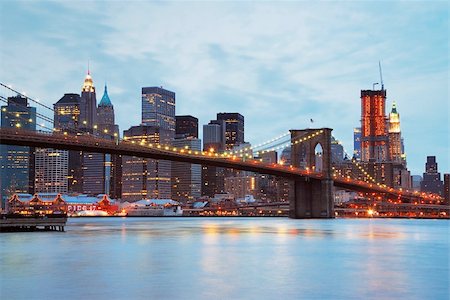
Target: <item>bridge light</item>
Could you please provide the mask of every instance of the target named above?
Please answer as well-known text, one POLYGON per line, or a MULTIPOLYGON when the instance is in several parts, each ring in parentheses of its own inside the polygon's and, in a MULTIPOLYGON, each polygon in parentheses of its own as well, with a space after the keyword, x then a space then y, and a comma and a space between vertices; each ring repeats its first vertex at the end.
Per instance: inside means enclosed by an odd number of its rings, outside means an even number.
POLYGON ((169 150, 169 147, 167 146, 164 147, 165 150, 169 150))
POLYGON ((177 151, 177 148, 173 147, 175 148, 171 149, 175 152, 177 151))
POLYGON ((18 128, 22 127, 21 126, 21 124, 20 123, 16 123, 15 127, 16 126, 18 128))
POLYGON ((212 146, 209 150, 209 152, 213 153, 214 152, 214 148, 212 146))

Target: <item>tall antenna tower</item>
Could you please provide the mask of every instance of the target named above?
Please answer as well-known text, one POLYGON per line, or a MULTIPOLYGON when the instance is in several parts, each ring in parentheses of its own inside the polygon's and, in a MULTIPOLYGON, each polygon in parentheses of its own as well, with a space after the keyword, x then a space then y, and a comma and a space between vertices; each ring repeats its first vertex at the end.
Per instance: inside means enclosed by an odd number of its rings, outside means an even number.
POLYGON ((383 81, 382 72, 381 61, 379 61, 379 68, 380 76, 381 90, 384 90, 384 85, 383 81))

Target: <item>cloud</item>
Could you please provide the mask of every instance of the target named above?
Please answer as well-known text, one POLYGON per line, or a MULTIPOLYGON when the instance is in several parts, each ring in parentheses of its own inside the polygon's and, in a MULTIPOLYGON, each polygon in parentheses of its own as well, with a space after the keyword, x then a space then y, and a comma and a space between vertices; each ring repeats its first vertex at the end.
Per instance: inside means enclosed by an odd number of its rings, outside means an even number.
MULTIPOLYGON (((111 2, 88 2, 89 9, 77 2, 19 3, 2 7, 7 18, 2 21, 1 77, 26 88, 32 93, 53 102, 67 92, 79 92, 88 59, 90 59, 95 83, 100 94, 104 80, 108 82, 111 99, 116 109, 116 119, 123 130, 140 123, 140 89, 144 86, 162 86, 177 93, 177 114, 191 114, 199 118, 200 126, 215 118, 216 112, 235 111, 245 115, 246 139, 256 144, 291 129, 308 126, 309 118, 315 119, 314 126, 331 126, 338 139, 342 140, 348 151, 352 152, 352 128, 359 125, 360 113, 359 90, 371 88, 374 82, 379 82, 378 60, 382 61, 385 81, 390 101, 395 99, 399 105, 407 148, 413 172, 419 173, 426 155, 432 151, 421 142, 421 134, 435 127, 435 121, 448 123, 448 6, 442 3, 400 2, 271 2, 261 3, 239 2, 111 2), (418 108, 425 97, 435 104, 426 115, 418 108), (12 34, 12 15, 26 21, 20 23, 16 32, 12 34), (425 124, 420 128, 419 119, 425 124)), ((448 128, 426 138, 436 151, 440 165, 449 171, 448 148, 440 146, 449 134, 448 128)))

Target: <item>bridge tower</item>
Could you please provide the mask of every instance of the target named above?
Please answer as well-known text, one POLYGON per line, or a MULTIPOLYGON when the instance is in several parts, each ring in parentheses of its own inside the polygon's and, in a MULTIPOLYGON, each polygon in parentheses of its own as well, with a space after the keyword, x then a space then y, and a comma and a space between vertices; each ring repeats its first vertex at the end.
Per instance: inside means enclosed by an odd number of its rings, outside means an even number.
POLYGON ((332 187, 333 188, 331 157, 331 135, 332 129, 328 128, 320 128, 318 129, 290 130, 291 134, 291 141, 298 141, 305 138, 305 140, 291 146, 291 160, 294 167, 310 170, 311 172, 322 171, 322 178, 319 179, 309 178, 296 179, 293 184, 294 186, 293 191, 290 196, 290 207, 289 218, 333 218, 334 216, 332 187), (316 161, 316 149, 321 149, 321 162, 316 161))

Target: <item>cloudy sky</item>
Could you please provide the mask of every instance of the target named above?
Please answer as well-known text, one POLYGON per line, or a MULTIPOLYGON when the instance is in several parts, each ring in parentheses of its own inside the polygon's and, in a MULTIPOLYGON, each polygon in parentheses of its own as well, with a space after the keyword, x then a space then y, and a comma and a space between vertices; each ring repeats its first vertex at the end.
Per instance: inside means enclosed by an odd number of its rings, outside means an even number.
POLYGON ((142 86, 160 86, 176 92, 176 113, 196 115, 201 125, 215 118, 217 112, 239 112, 245 116, 245 136, 247 141, 257 144, 293 129, 327 126, 333 128, 335 137, 341 140, 349 154, 353 149, 353 128, 360 125, 360 89, 372 89, 372 84, 380 81, 378 61, 382 61, 384 85, 387 90, 389 111, 393 101, 397 102, 409 165, 413 174, 422 174, 427 155, 436 155, 441 172, 449 172, 449 4, 445 1, 329 1, 201 2, 87 1, 6 1, 0 2, 0 80, 50 106, 68 92, 80 92, 89 61, 99 101, 106 81, 121 130, 140 123, 141 105, 140 95, 142 86))

